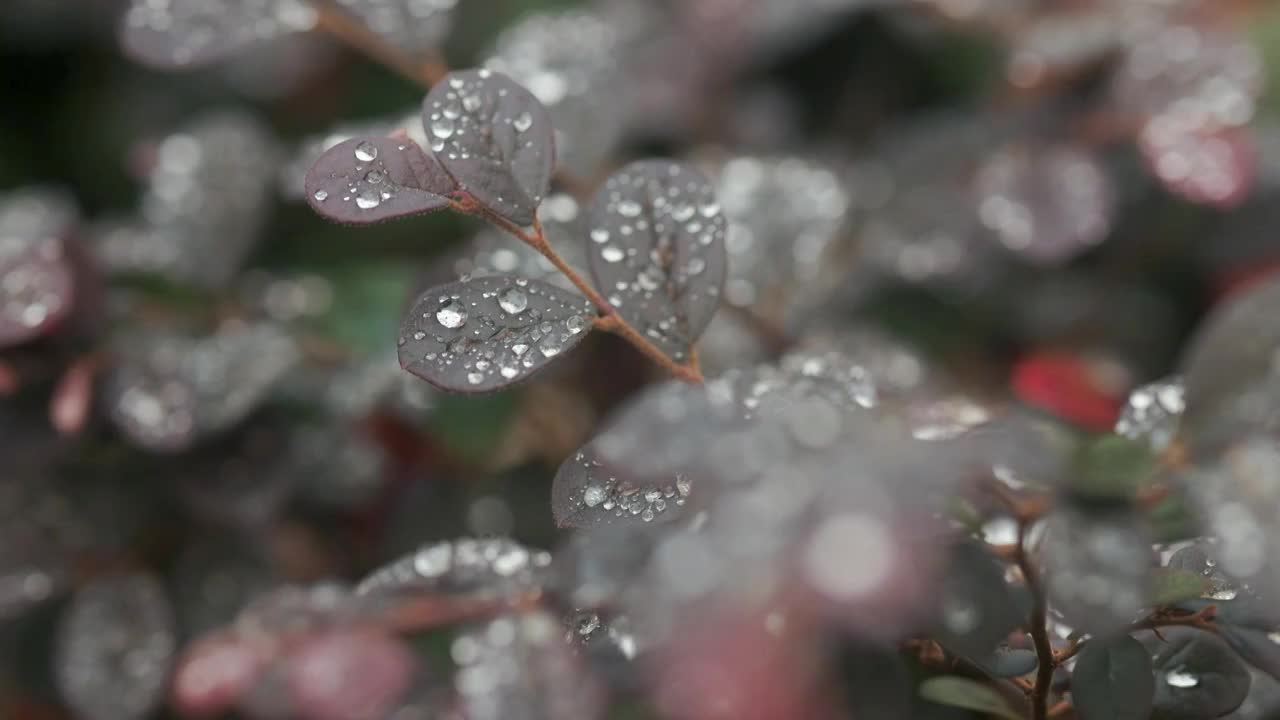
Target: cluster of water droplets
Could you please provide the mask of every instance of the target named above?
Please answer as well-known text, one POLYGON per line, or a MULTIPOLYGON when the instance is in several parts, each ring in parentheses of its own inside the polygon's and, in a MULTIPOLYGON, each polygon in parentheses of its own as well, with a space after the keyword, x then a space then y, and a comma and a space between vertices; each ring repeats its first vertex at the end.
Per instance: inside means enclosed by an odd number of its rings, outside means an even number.
POLYGON ((282 192, 289 198, 301 198, 305 191, 305 179, 308 172, 325 153, 340 144, 357 137, 386 137, 400 133, 421 147, 428 147, 428 141, 423 128, 419 110, 415 108, 399 115, 340 125, 326 132, 306 137, 298 144, 288 162, 284 163, 279 170, 279 184, 282 192))
POLYGON ((405 322, 399 342, 401 363, 405 368, 431 382, 459 390, 488 389, 517 381, 580 341, 592 325, 593 309, 586 300, 548 285, 518 277, 488 276, 468 279, 428 291, 418 300, 405 322))
POLYGON ((598 287, 614 307, 644 335, 680 361, 718 308, 725 272, 725 219, 713 188, 699 173, 676 162, 644 161, 630 165, 609 178, 591 206, 589 231, 591 268, 598 287))
POLYGON ((976 174, 975 189, 978 215, 982 223, 993 232, 1003 245, 1031 261, 1043 263, 1061 262, 1102 241, 1110 230, 1115 198, 1109 175, 1095 156, 1083 150, 1064 145, 1035 148, 1015 145, 1004 148, 988 158, 976 174))
POLYGON ((69 199, 51 190, 32 189, 14 192, 0 198, 0 344, 28 339, 69 310, 74 290, 70 262, 64 242, 76 223, 77 213, 69 199))
POLYGON ((532 549, 506 538, 461 538, 427 545, 372 572, 356 588, 357 595, 382 595, 404 593, 429 593, 460 598, 514 598, 524 594, 537 594, 546 578, 546 572, 551 563, 551 555, 545 551, 532 549))
POLYGON ((151 450, 182 450, 199 436, 230 427, 252 412, 300 358, 299 352, 291 337, 272 324, 233 325, 204 338, 161 334, 129 338, 119 348, 121 360, 106 383, 111 418, 132 441, 151 450))
POLYGON ((1181 378, 1175 376, 1144 385, 1132 391, 1116 423, 1115 432, 1131 439, 1146 441, 1156 453, 1168 447, 1177 432, 1185 406, 1185 388, 1181 378))
MULTIPOLYGON (((404 142, 389 140, 362 139, 349 144, 350 157, 339 160, 342 170, 333 174, 337 184, 327 183, 312 192, 311 200, 323 211, 327 204, 340 202, 352 206, 358 211, 371 213, 394 200, 405 188, 406 182, 415 185, 419 182, 413 174, 410 153, 418 153, 418 149, 404 142), (401 157, 389 158, 384 155, 389 152, 399 153, 401 157), (395 169, 387 167, 390 162, 396 162, 395 169)), ((333 152, 342 152, 341 148, 335 148, 333 152)))
POLYGON ((258 238, 266 219, 277 152, 272 136, 252 117, 224 112, 198 118, 187 127, 161 140, 155 147, 154 163, 146 170, 147 189, 136 217, 109 221, 95 229, 95 253, 100 264, 111 273, 156 273, 178 283, 220 288, 231 279, 258 238))
POLYGON ((485 65, 489 68, 506 74, 528 89, 548 110, 556 130, 556 145, 559 164, 575 175, 587 176, 596 172, 617 144, 627 118, 626 83, 620 82, 619 41, 617 29, 603 17, 589 10, 573 10, 568 12, 533 14, 504 31, 498 38, 485 65))
MULTIPOLYGON (((610 518, 634 518, 646 523, 665 518, 668 510, 675 511, 684 505, 692 489, 692 480, 686 473, 678 473, 665 482, 636 482, 609 472, 603 464, 583 452, 578 452, 569 462, 576 463, 582 468, 577 472, 584 475, 576 492, 576 504, 579 512, 592 513, 592 517, 603 517, 607 523, 610 518)), ((578 519, 569 521, 575 525, 588 526, 594 523, 589 520, 578 519)), ((567 511, 557 508, 559 514, 567 511)))

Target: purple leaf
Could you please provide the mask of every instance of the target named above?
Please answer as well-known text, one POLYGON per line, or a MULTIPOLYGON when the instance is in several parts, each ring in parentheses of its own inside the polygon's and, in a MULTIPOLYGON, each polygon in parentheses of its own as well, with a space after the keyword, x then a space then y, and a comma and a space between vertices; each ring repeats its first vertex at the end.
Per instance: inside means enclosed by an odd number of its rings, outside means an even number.
POLYGON ((451 73, 433 88, 424 102, 424 122, 433 152, 461 188, 487 209, 522 226, 533 224, 537 208, 548 191, 555 160, 554 132, 547 110, 530 92, 503 74, 484 69, 451 73))
POLYGON ((640 523, 667 522, 679 518, 692 488, 692 479, 682 472, 636 479, 632 473, 612 467, 600 461, 591 446, 565 460, 556 474, 552 490, 552 512, 558 527, 584 528, 617 523, 640 523))
POLYGON ((40 191, 15 192, 0 200, 0 347, 18 344, 34 339, 56 328, 72 309, 75 291, 73 263, 64 241, 75 219, 75 210, 63 196, 40 191))
POLYGON ((324 153, 308 172, 305 183, 305 197, 316 213, 334 221, 351 224, 368 224, 440 210, 450 205, 446 195, 454 190, 454 184, 437 162, 412 141, 404 138, 356 137, 341 143, 324 153))
POLYGON ((726 274, 725 221, 710 183, 699 172, 680 164, 667 161, 643 161, 631 164, 612 176, 596 195, 589 213, 590 263, 596 286, 608 294, 608 300, 629 323, 678 361, 685 359, 691 345, 707 326, 718 307, 726 274))
POLYGON ((444 390, 473 393, 492 391, 514 383, 539 370, 557 356, 576 346, 592 327, 593 307, 584 298, 545 283, 512 276, 485 276, 433 288, 420 297, 402 323, 399 353, 402 368, 444 390))

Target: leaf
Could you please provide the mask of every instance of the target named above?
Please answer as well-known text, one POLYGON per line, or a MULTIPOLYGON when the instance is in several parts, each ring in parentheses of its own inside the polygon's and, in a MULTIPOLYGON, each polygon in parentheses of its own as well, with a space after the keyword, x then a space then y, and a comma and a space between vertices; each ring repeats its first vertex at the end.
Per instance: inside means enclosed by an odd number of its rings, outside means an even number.
POLYGON ((589 210, 590 264, 595 284, 627 321, 676 360, 684 360, 690 347, 707 326, 719 306, 726 275, 726 223, 710 183, 693 168, 667 161, 650 160, 633 163, 613 175, 598 192, 589 210))
POLYGON ((513 276, 485 276, 434 288, 421 295, 402 323, 399 356, 402 368, 444 390, 473 393, 491 391, 524 379, 581 342, 591 328, 595 309, 582 297, 544 283, 513 276))
POLYGON ((1013 709, 1005 698, 989 687, 973 680, 956 676, 942 676, 928 679, 921 685, 919 690, 921 697, 934 703, 986 713, 1010 720, 1021 720, 1021 716, 1013 709))
POLYGON ((357 137, 345 141, 326 151, 315 163, 307 174, 305 182, 305 197, 316 213, 334 221, 351 224, 368 224, 440 210, 451 204, 446 195, 454 189, 453 182, 434 159, 428 155, 415 143, 407 138, 357 137))
POLYGON ((625 522, 639 523, 668 522, 679 517, 692 489, 692 480, 683 472, 635 479, 626 472, 626 468, 618 469, 601 461, 589 445, 563 462, 554 479, 552 490, 552 511, 557 526, 563 528, 583 528, 625 522))
POLYGON ((316 24, 316 13, 307 3, 296 0, 223 0, 214 4, 203 0, 168 0, 162 3, 151 0, 134 0, 120 28, 121 42, 126 53, 142 63, 164 69, 199 67, 221 60, 245 48, 283 35, 308 30, 316 24))
POLYGON ((1171 605, 1187 600, 1198 598, 1211 591, 1211 585, 1202 574, 1174 567, 1153 568, 1148 578, 1148 602, 1155 607, 1171 605))
POLYGON ((1012 648, 1002 644, 989 656, 970 658, 979 667, 994 677, 1007 678, 1024 676, 1035 670, 1038 664, 1038 659, 1035 650, 1012 648))
POLYGON ((1107 511, 1098 507, 1078 507, 1065 502, 1050 515, 1043 544, 1044 568, 1051 602, 1071 627, 1096 635, 1110 633, 1128 625, 1139 611, 1146 606, 1146 580, 1151 564, 1151 544, 1135 514, 1126 510, 1107 511))
POLYGON ((74 598, 59 627, 56 654, 57 682, 63 697, 79 717, 136 720, 146 716, 162 699, 177 643, 173 612, 160 581, 150 575, 134 574, 98 579, 81 589, 74 598))
POLYGON ((1145 443, 1115 435, 1106 435, 1084 445, 1077 456, 1077 464, 1070 489, 1076 496, 1101 500, 1120 500, 1132 498, 1154 470, 1154 459, 1150 450, 1145 443))
POLYGON ((547 579, 547 570, 551 562, 551 555, 544 551, 531 549, 506 538, 462 538, 427 545, 376 570, 358 584, 355 593, 362 596, 415 595, 438 597, 443 600, 514 600, 531 593, 536 594, 547 579))
POLYGON ((966 656, 980 658, 990 656, 1018 625, 1021 614, 1004 574, 1004 568, 987 553, 972 543, 962 543, 951 549, 948 559, 948 572, 940 580, 935 593, 938 603, 937 638, 945 647, 966 656))
POLYGON ((530 92, 503 74, 483 69, 453 72, 431 90, 424 102, 424 122, 433 152, 460 188, 489 210, 522 226, 533 224, 539 203, 548 192, 555 160, 554 131, 546 109, 530 92))
POLYGON ((1160 630, 1163 640, 1153 636, 1145 643, 1156 653, 1153 660, 1156 678, 1153 719, 1158 720, 1200 720, 1221 716, 1237 708, 1248 694, 1251 680, 1249 671, 1228 645, 1216 635, 1189 628, 1175 627, 1160 630))
POLYGON ((1086 643, 1078 658, 1072 676, 1072 697, 1075 709, 1081 720, 1147 720, 1151 711, 1155 687, 1151 659, 1146 649, 1138 641, 1126 634, 1107 638, 1094 638, 1086 643))

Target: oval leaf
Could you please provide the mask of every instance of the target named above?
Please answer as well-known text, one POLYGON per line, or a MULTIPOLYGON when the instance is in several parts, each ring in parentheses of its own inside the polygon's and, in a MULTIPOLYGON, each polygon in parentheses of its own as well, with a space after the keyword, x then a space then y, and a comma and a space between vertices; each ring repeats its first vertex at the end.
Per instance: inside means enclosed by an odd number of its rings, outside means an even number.
POLYGON ((684 165, 666 161, 640 161, 614 174, 598 192, 590 209, 590 265, 595 284, 628 322, 678 361, 686 358, 690 347, 709 323, 719 305, 727 267, 725 244, 726 223, 711 185, 700 173, 684 165))
POLYGON ((454 189, 453 183, 437 162, 412 141, 406 138, 358 137, 342 142, 324 153, 306 174, 305 189, 307 201, 318 214, 335 221, 352 224, 367 224, 434 211, 447 207, 450 201, 444 196, 454 189))
POLYGON ((97 580, 80 591, 68 609, 60 627, 56 656, 57 681, 63 696, 79 717, 131 719, 145 717, 155 706, 163 694, 176 644, 173 614, 161 584, 150 575, 127 575, 97 580))
POLYGON ((692 480, 682 472, 635 479, 632 473, 619 473, 601 461, 593 448, 588 446, 563 462, 555 477, 552 490, 552 509, 556 524, 563 528, 581 528, 625 522, 646 523, 671 521, 679 517, 692 488, 692 480))
POLYGON ((1149 641, 1156 653, 1153 662, 1156 684, 1153 716, 1162 720, 1196 720, 1218 717, 1232 711, 1243 702, 1249 691, 1251 679, 1248 669, 1225 642, 1213 634, 1188 628, 1175 627, 1161 630, 1163 641, 1154 637, 1149 641))
POLYGON ((1212 591, 1211 583, 1204 575, 1175 567, 1153 568, 1148 579, 1149 604, 1156 607, 1176 604, 1184 601, 1198 598, 1212 591))
POLYGON ((530 92, 503 74, 482 69, 451 73, 427 95, 424 105, 424 122, 433 152, 459 186, 483 206, 503 217, 523 226, 532 225, 539 204, 548 191, 555 160, 553 127, 546 109, 530 92))
POLYGON ((1138 641, 1127 635, 1120 635, 1112 638, 1100 638, 1089 641, 1081 652, 1072 675, 1072 696, 1075 708, 1081 720, 1146 720, 1150 715, 1155 687, 1151 659, 1146 650, 1138 641))
POLYGON ((399 355, 403 369, 445 390, 474 393, 492 391, 520 380, 542 368, 555 357, 577 345, 592 327, 593 306, 580 296, 544 283, 513 276, 486 276, 430 289, 419 298, 402 324, 399 355))
POLYGON ((315 10, 308 3, 297 0, 224 0, 214 3, 203 0, 134 0, 119 31, 124 51, 140 62, 164 69, 197 67, 218 61, 248 46, 290 33, 308 30, 314 26, 317 18, 315 10))
POLYGON ((69 200, 59 194, 40 190, 17 191, 0 199, 0 347, 29 341, 55 328, 73 308, 75 278, 72 261, 63 239, 71 232, 76 213, 69 200))
POLYGON ((956 676, 942 676, 928 679, 921 685, 919 690, 921 697, 934 703, 986 713, 1010 720, 1020 720, 1022 716, 1013 709, 1005 698, 991 688, 973 680, 956 676))

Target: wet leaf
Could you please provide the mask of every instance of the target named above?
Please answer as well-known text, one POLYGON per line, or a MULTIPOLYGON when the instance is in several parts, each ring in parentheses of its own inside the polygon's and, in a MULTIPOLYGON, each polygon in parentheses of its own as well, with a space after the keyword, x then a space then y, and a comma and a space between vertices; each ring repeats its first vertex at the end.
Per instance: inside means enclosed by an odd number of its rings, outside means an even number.
POLYGON ((564 461, 556 474, 552 489, 552 512, 558 527, 582 528, 623 522, 646 523, 671 521, 681 516, 683 507, 692 489, 692 479, 682 472, 648 478, 636 478, 629 468, 616 468, 601 461, 592 447, 588 446, 564 461))
POLYGON ((971 544, 962 544, 952 549, 948 564, 949 572, 941 580, 936 592, 939 604, 937 638, 945 647, 966 656, 984 658, 996 651, 998 644, 1017 628, 1022 613, 1009 585, 1005 580, 1003 568, 982 550, 971 544))
POLYGON ((591 328, 595 309, 582 297, 544 283, 513 276, 485 276, 433 288, 422 295, 402 322, 399 355, 402 368, 444 390, 473 393, 492 391, 526 378, 549 363, 552 359, 577 345, 591 328))
POLYGON ((1156 683, 1153 718, 1157 720, 1200 720, 1217 717, 1232 711, 1243 702, 1249 691, 1251 679, 1248 669, 1225 642, 1213 634, 1189 628, 1174 627, 1161 630, 1162 640, 1153 636, 1144 642, 1154 653, 1153 661, 1156 683))
POLYGON ((595 284, 625 319, 675 359, 682 360, 713 317, 719 305, 726 275, 725 221, 711 185, 700 173, 686 166, 668 161, 651 160, 634 163, 611 176, 595 197, 589 212, 590 264, 595 284))
POLYGON ((1181 376, 1174 376, 1141 386, 1132 391, 1115 426, 1115 433, 1133 440, 1144 440, 1152 451, 1158 453, 1168 447, 1177 432, 1185 406, 1185 389, 1181 376))
POLYGON ((401 640, 386 633, 364 628, 345 628, 325 632, 305 639, 290 651, 285 672, 291 708, 297 716, 321 720, 350 720, 354 718, 380 718, 392 716, 399 702, 409 689, 417 666, 416 658, 401 640))
POLYGON ((1002 678, 1019 677, 1030 673, 1035 670, 1038 664, 1038 659, 1034 650, 1028 649, 1011 648, 1007 644, 1003 644, 989 655, 971 658, 974 663, 993 676, 1002 678))
POLYGON ((436 161, 412 141, 404 138, 357 137, 338 144, 320 157, 308 172, 305 183, 305 197, 316 212, 329 219, 350 224, 368 224, 440 210, 448 206, 450 201, 444 196, 453 190, 453 182, 436 161))
POLYGON ((1100 637, 1089 640, 1077 659, 1072 675, 1072 697, 1075 709, 1081 720, 1147 720, 1150 716, 1155 688, 1151 658, 1141 643, 1126 634, 1110 638, 1100 637))
POLYGON ((452 27, 452 14, 458 4, 456 0, 432 0, 426 3, 419 0, 334 0, 337 4, 353 15, 362 23, 386 41, 409 53, 419 54, 438 49, 452 27))
POLYGON ((134 0, 124 19, 120 32, 125 51, 140 62, 164 69, 197 67, 221 60, 249 46, 284 35, 311 29, 316 23, 316 12, 306 0, 224 0, 215 4, 199 0, 134 0))
POLYGON ((483 69, 452 72, 428 94, 424 104, 424 124, 435 156, 462 189, 491 211, 522 226, 532 225, 539 204, 548 191, 555 160, 553 127, 545 107, 527 90, 503 74, 483 69))
POLYGON ((928 679, 921 685, 919 690, 921 697, 934 703, 986 713, 1010 720, 1019 720, 1022 716, 1016 712, 1006 699, 990 687, 973 680, 957 676, 942 676, 928 679))
POLYGON ((427 545, 374 571, 357 586, 356 595, 381 596, 401 594, 439 597, 443 600, 516 600, 526 596, 538 594, 546 580, 552 557, 547 552, 529 548, 506 538, 460 539, 427 545))
POLYGON ((1081 508, 1065 505, 1050 516, 1043 545, 1044 565, 1051 600, 1069 626, 1094 634, 1106 634, 1127 625, 1146 604, 1146 580, 1150 562, 1150 541, 1134 514, 1126 511, 1106 511, 1098 507, 1081 508))
POLYGON ((1149 478, 1155 466, 1151 452, 1145 443, 1114 435, 1107 435, 1084 445, 1077 455, 1077 465, 1070 484, 1070 491, 1079 497, 1102 500, 1122 500, 1131 498, 1149 478))
POLYGON ((164 691, 176 643, 173 614, 161 584, 150 575, 124 575, 97 580, 79 591, 68 609, 59 629, 56 656, 56 670, 58 686, 64 698, 80 717, 90 720, 128 720, 145 717, 158 703, 164 691))

